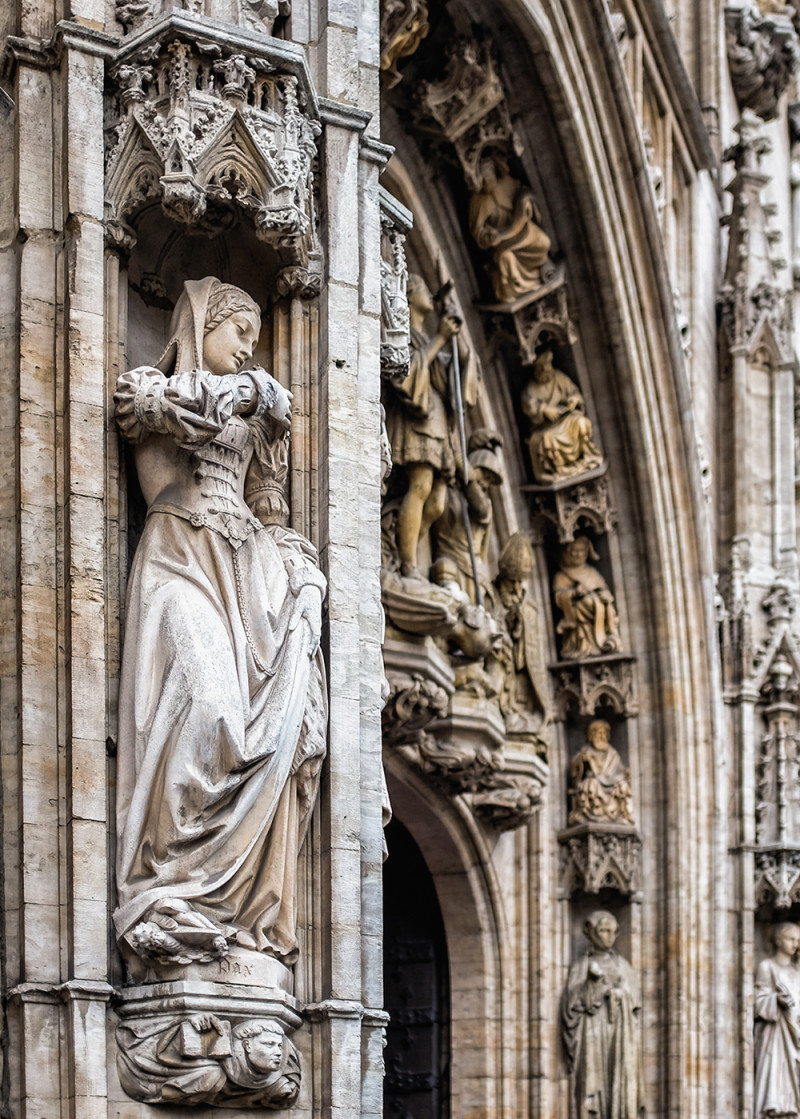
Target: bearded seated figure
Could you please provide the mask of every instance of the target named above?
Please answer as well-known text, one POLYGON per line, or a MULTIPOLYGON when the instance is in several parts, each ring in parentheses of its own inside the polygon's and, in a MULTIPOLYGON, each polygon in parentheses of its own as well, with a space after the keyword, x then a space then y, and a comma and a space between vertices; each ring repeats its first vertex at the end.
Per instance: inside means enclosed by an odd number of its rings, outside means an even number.
POLYGON ((605 720, 593 720, 586 729, 586 743, 572 761, 571 768, 572 786, 570 790, 571 809, 568 824, 572 826, 588 823, 617 823, 633 825, 632 798, 629 769, 625 767, 618 752, 610 743, 610 726, 605 720))
POLYGON ((537 357, 534 367, 534 379, 529 382, 522 394, 522 409, 531 422, 532 429, 528 439, 528 446, 534 475, 538 482, 550 482, 588 472, 601 465, 602 457, 592 439, 592 421, 586 416, 584 399, 574 382, 565 374, 553 367, 553 354, 546 350, 537 357))
POLYGON ((541 215, 533 194, 511 175, 508 167, 499 156, 482 160, 480 167, 480 185, 471 198, 469 218, 471 232, 479 247, 492 253, 493 259, 491 273, 495 296, 500 302, 509 303, 534 291, 545 283, 554 270, 548 256, 551 245, 550 239, 541 226, 541 215))

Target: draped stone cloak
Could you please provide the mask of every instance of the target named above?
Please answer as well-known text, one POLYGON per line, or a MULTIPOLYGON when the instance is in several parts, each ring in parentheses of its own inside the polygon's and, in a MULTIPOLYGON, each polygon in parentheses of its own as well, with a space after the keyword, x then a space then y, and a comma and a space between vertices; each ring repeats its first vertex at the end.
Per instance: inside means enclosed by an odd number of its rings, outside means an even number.
MULTIPOLYGON (((245 944, 292 962, 296 956, 296 863, 313 805, 325 743, 327 704, 319 640, 324 580, 315 563, 311 545, 297 534, 277 525, 262 525, 243 504, 244 480, 253 455, 253 429, 265 420, 235 415, 244 377, 213 375, 202 370, 202 333, 211 280, 188 282, 173 319, 173 337, 159 366, 175 370, 168 380, 159 369, 143 368, 122 375, 116 392, 117 421, 125 438, 137 445, 137 466, 150 509, 130 573, 119 705, 117 808, 117 934, 123 939, 159 900, 186 902, 245 944), (147 487, 154 476, 161 487, 154 500, 147 487), (174 481, 160 485, 171 463, 174 481)), ((261 371, 253 375, 262 398, 255 415, 276 398, 271 379, 261 371)))
POLYGON ((637 1011, 640 1005, 634 973, 630 964, 617 951, 597 952, 591 949, 571 966, 562 1001, 562 1028, 571 1071, 572 1119, 638 1119, 643 1107, 639 1051, 637 1011), (592 959, 604 973, 601 979, 590 974, 589 966, 592 959))

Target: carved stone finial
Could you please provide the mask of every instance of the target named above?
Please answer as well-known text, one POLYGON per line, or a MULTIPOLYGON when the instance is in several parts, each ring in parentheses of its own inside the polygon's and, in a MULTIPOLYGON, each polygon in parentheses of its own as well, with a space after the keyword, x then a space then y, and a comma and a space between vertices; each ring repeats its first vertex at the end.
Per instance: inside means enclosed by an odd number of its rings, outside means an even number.
POLYGON ((728 224, 730 231, 726 266, 720 294, 722 321, 729 347, 746 353, 750 362, 764 368, 774 369, 792 360, 790 292, 784 288, 780 275, 786 262, 775 255, 775 246, 780 239, 780 231, 770 225, 774 210, 762 201, 762 191, 771 179, 761 168, 761 160, 770 150, 770 144, 760 131, 760 122, 752 112, 746 110, 735 128, 740 140, 725 152, 725 158, 734 162, 736 173, 727 189, 734 199, 728 224))

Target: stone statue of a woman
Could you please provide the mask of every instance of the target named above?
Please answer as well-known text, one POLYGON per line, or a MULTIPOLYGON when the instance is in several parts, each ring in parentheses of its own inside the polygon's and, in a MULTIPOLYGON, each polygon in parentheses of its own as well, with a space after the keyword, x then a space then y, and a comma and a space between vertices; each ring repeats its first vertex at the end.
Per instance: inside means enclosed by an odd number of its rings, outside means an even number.
POLYGON ((117 888, 119 904, 114 917, 120 943, 152 965, 204 962, 225 956, 233 945, 273 955, 290 965, 296 957, 296 862, 315 797, 325 743, 326 695, 319 641, 325 582, 308 541, 278 523, 262 524, 245 501, 245 493, 267 523, 276 503, 262 498, 274 481, 276 451, 290 420, 290 395, 261 368, 242 372, 261 330, 259 308, 246 292, 210 277, 186 283, 173 315, 170 341, 156 368, 141 367, 120 376, 115 397, 117 423, 125 439, 134 444, 137 470, 149 513, 130 573, 119 703, 117 888))
POLYGON ((775 1116, 800 1116, 800 972, 796 961, 800 940, 800 925, 784 922, 775 926, 773 933, 774 955, 759 964, 756 976, 755 999, 755 1071, 754 1116, 759 1119, 775 1116))

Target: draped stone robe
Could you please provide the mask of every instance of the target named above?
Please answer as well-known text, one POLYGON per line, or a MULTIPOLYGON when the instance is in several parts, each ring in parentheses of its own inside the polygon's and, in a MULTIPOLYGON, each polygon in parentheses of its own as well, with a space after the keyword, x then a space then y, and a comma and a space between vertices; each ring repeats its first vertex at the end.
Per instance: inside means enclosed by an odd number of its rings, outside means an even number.
MULTIPOLYGON (((202 326, 207 296, 200 281, 188 289, 195 299, 179 305, 174 375, 147 366, 122 375, 116 391, 117 421, 125 438, 137 445, 137 467, 150 509, 130 573, 119 702, 117 887, 119 904, 113 919, 123 940, 158 902, 184 902, 219 926, 226 938, 292 962, 296 956, 296 863, 313 803, 325 745, 326 699, 319 640, 324 582, 308 542, 289 529, 259 523, 243 501, 245 479, 253 454, 255 418, 237 416, 246 377, 220 376, 182 366, 202 359, 202 326)), ((262 371, 254 376, 262 398, 270 396, 270 379, 262 371)))
POLYGON ((603 951, 592 948, 571 966, 562 1001, 562 1027, 571 1070, 572 1119, 638 1119, 643 1106, 639 1052, 637 1011, 640 1006, 633 968, 615 949, 603 951), (599 977, 592 974, 591 963, 603 974, 599 977))

